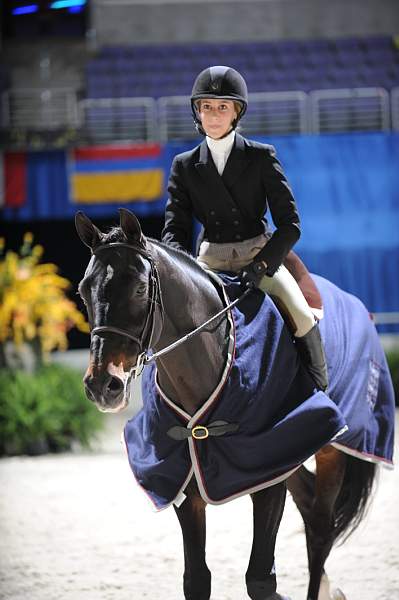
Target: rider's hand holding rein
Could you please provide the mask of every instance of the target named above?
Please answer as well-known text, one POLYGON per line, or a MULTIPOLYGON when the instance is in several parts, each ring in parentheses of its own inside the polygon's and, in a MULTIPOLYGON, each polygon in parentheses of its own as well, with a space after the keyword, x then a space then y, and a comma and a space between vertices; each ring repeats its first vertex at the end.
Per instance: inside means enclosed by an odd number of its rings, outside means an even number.
POLYGON ((327 389, 327 370, 319 330, 314 317, 298 285, 283 263, 289 252, 300 236, 300 223, 296 203, 274 148, 245 138, 235 131, 247 108, 248 96, 246 82, 237 70, 224 66, 213 66, 202 71, 195 80, 191 97, 191 108, 197 130, 206 139, 192 150, 176 156, 173 162, 169 179, 165 221, 162 237, 163 241, 177 248, 190 252, 192 227, 194 216, 203 226, 204 234, 199 249, 198 262, 208 270, 237 272, 246 286, 257 287, 279 300, 289 314, 288 319, 293 325, 293 335, 302 360, 318 389, 327 389), (271 234, 265 215, 269 210, 275 229, 271 234))
POLYGON ((263 277, 267 276, 267 264, 263 261, 258 261, 254 260, 246 267, 241 270, 239 274, 242 284, 244 288, 250 288, 259 287, 261 283, 263 277))

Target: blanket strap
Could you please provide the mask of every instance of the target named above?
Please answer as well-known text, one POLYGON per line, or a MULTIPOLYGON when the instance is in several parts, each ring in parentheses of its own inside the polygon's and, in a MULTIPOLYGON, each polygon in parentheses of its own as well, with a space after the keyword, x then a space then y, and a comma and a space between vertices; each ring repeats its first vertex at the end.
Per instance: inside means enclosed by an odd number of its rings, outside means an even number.
POLYGON ((215 421, 207 426, 197 425, 193 427, 174 426, 167 431, 167 435, 173 439, 179 441, 187 439, 191 437, 197 440, 202 440, 207 438, 210 436, 221 436, 227 433, 231 433, 237 431, 239 427, 239 425, 235 423, 230 423, 223 421, 215 421))

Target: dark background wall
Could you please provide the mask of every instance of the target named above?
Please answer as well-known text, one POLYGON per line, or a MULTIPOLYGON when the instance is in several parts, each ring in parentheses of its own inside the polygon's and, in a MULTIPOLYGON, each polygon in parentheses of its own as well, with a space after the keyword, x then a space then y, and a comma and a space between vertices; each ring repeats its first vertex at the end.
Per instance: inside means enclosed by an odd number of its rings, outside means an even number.
POLYGON ((397 0, 204 0, 174 0, 92 0, 91 26, 99 44, 125 44, 181 42, 260 40, 291 38, 330 37, 357 35, 398 33, 399 29, 399 6, 397 0))

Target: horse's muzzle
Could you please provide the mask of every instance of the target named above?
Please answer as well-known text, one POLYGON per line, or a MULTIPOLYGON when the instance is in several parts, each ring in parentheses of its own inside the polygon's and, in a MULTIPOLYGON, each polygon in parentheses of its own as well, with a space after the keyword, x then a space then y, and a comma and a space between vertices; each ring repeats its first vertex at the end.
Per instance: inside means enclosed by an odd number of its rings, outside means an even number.
POLYGON ((126 392, 123 380, 117 376, 110 374, 107 370, 94 375, 88 371, 83 380, 85 388, 85 392, 88 399, 95 403, 99 409, 104 412, 117 412, 125 408, 127 404, 126 392))

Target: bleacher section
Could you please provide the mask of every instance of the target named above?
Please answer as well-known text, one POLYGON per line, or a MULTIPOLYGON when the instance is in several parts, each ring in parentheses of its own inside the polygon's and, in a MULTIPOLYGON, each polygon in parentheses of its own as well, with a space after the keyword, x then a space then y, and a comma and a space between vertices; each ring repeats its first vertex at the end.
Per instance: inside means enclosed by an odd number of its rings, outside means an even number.
POLYGON ((86 65, 87 98, 139 97, 148 96, 156 98, 163 96, 189 95, 194 77, 199 71, 212 64, 226 64, 239 70, 246 79, 251 93, 260 92, 300 90, 307 92, 312 90, 363 87, 380 87, 390 90, 399 84, 399 50, 390 36, 379 37, 306 40, 290 40, 270 42, 215 44, 190 44, 126 47, 114 46, 104 47, 98 56, 86 65))

